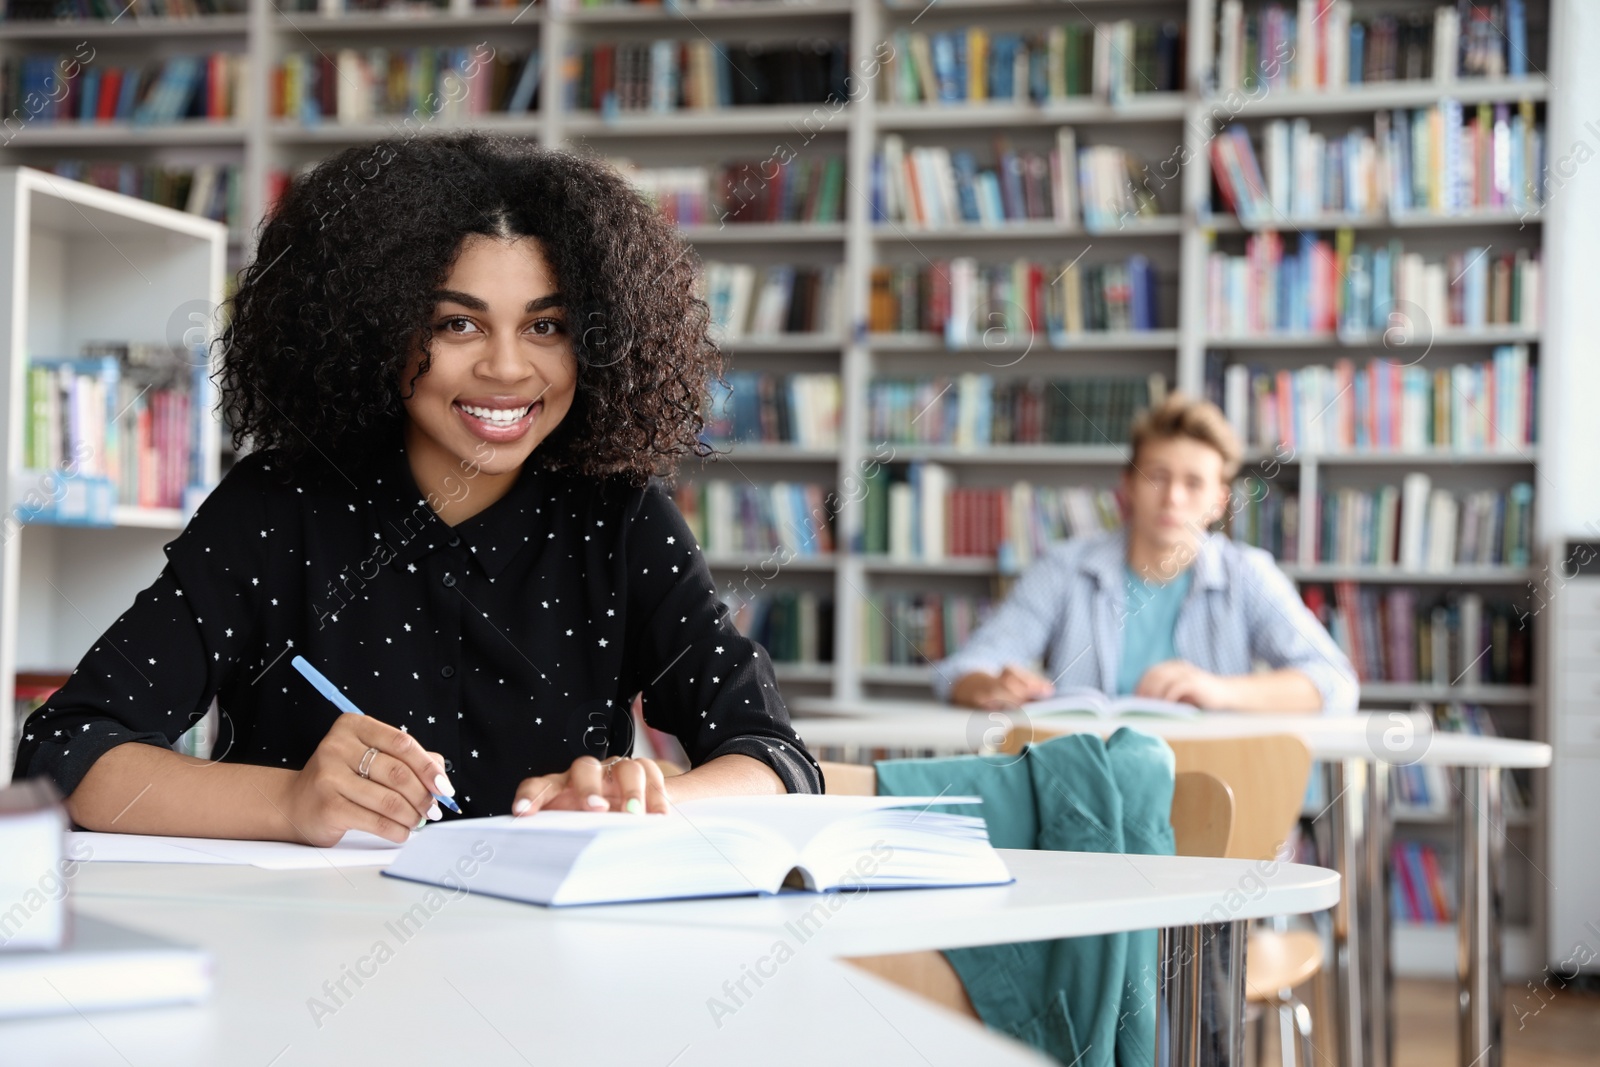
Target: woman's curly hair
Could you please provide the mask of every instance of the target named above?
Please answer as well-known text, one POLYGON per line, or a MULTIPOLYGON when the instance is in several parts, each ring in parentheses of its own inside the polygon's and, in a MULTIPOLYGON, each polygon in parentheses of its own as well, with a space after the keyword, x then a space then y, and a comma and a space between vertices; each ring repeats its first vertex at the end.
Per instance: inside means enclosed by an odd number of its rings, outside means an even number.
POLYGON ((671 470, 678 456, 712 454, 698 438, 708 381, 722 376, 721 355, 708 337, 709 309, 692 291, 697 263, 676 231, 620 174, 604 162, 491 134, 469 132, 372 143, 340 152, 293 181, 262 228, 253 261, 242 271, 221 345, 221 391, 236 447, 275 448, 288 472, 310 476, 365 463, 404 426, 403 400, 415 383, 400 381, 413 345, 422 349, 421 374, 430 366, 434 298, 468 234, 538 238, 559 283, 578 367, 575 401, 560 425, 533 453, 538 462, 587 476, 622 475, 635 485, 671 470))

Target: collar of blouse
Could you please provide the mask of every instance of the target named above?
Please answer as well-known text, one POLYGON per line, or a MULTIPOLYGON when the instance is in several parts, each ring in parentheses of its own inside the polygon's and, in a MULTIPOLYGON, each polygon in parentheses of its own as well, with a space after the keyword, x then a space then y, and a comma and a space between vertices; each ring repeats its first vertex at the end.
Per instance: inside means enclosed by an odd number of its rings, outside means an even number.
MULTIPOLYGON (((433 550, 461 545, 490 579, 497 577, 509 562, 535 535, 544 537, 549 525, 547 517, 556 487, 553 473, 526 462, 515 484, 504 496, 474 516, 454 526, 447 525, 430 508, 411 471, 403 445, 383 453, 376 467, 370 519, 374 537, 386 542, 396 554, 390 566, 402 570, 433 550)), ((455 499, 474 491, 474 473, 469 469, 456 474, 456 483, 442 490, 455 499)))

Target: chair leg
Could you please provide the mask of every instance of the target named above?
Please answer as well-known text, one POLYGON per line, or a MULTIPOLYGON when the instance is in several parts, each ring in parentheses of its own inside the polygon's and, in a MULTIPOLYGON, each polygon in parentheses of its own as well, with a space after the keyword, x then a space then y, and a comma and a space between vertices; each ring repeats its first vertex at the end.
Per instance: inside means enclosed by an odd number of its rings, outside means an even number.
POLYGON ((1294 1015, 1300 1041, 1302 1067, 1311 1067, 1315 1053, 1312 1040, 1312 1023, 1311 1014, 1307 1005, 1296 998, 1294 1005, 1294 1015))
MULTIPOLYGON (((1296 1067, 1297 1047, 1291 1003, 1292 992, 1287 999, 1280 999, 1277 1004, 1277 1010, 1279 1023, 1280 1061, 1283 1067, 1296 1067)), ((1308 1063, 1300 1067, 1309 1067, 1308 1063)))

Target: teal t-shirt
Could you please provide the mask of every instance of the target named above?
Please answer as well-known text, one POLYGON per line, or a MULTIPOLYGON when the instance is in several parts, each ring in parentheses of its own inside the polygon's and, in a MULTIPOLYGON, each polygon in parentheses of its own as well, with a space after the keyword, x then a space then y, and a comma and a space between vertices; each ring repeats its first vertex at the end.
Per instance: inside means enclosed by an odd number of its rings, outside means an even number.
POLYGON ((1116 682, 1116 695, 1130 695, 1147 669, 1159 663, 1177 658, 1174 640, 1176 620, 1192 581, 1192 568, 1186 568, 1176 577, 1165 583, 1147 582, 1125 564, 1126 608, 1123 631, 1123 641, 1116 682))

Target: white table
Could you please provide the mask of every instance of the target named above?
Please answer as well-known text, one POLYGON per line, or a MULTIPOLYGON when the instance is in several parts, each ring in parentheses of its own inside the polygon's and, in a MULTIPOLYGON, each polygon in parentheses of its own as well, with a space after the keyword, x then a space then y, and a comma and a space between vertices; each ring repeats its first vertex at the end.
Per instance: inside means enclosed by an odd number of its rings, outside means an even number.
MULTIPOLYGON (((1388 1067, 1393 1061, 1393 1006, 1390 956, 1388 763, 1414 762, 1451 768, 1461 797, 1456 826, 1461 856, 1458 901, 1458 1050, 1461 1067, 1501 1067, 1501 944, 1498 930, 1505 833, 1501 805, 1501 770, 1508 768, 1541 768, 1551 764, 1551 747, 1539 742, 1433 731, 1424 750, 1385 748, 1384 729, 1392 712, 1343 716, 1207 713, 1192 719, 1139 716, 1108 722, 1085 716, 1062 716, 1039 720, 1055 732, 1102 732, 1127 724, 1171 740, 1288 733, 1301 738, 1324 769, 1327 786, 1330 846, 1338 872, 1356 888, 1340 905, 1342 922, 1335 922, 1336 1000, 1342 1067, 1388 1067)), ((794 700, 795 727, 810 748, 841 748, 847 760, 879 747, 909 752, 972 753, 1004 731, 1014 713, 988 713, 927 701, 805 699, 794 700)))
MULTIPOLYGON (((839 957, 1163 927, 1160 1001, 1164 1063, 1197 1063, 1200 991, 1196 981, 1211 925, 1238 932, 1251 917, 1326 909, 1340 896, 1338 875, 1319 868, 1279 864, 1260 897, 1233 891, 1259 867, 1245 861, 1008 851, 1002 854, 1018 880, 1009 886, 845 894, 832 900, 813 894, 551 910, 472 895, 448 900, 399 938, 397 922, 421 902, 430 887, 380 876, 375 869, 275 871, 219 866, 89 863, 80 868, 73 891, 78 909, 209 947, 218 963, 215 995, 203 1006, 0 1023, 5 1060, 37 1064, 245 1064, 277 1067, 313 1063, 620 1063, 654 1065, 784 1063, 1037 1065, 1047 1062, 1032 1051, 838 962, 839 957), (347 977, 381 940, 393 951, 357 984, 347 977), (336 1006, 326 985, 343 977, 347 992, 336 1006), (314 1019, 311 998, 336 1009, 314 1019), (779 940, 793 951, 774 963, 779 940)), ((1242 966, 1231 969, 1229 994, 1242 1004, 1242 966)))

